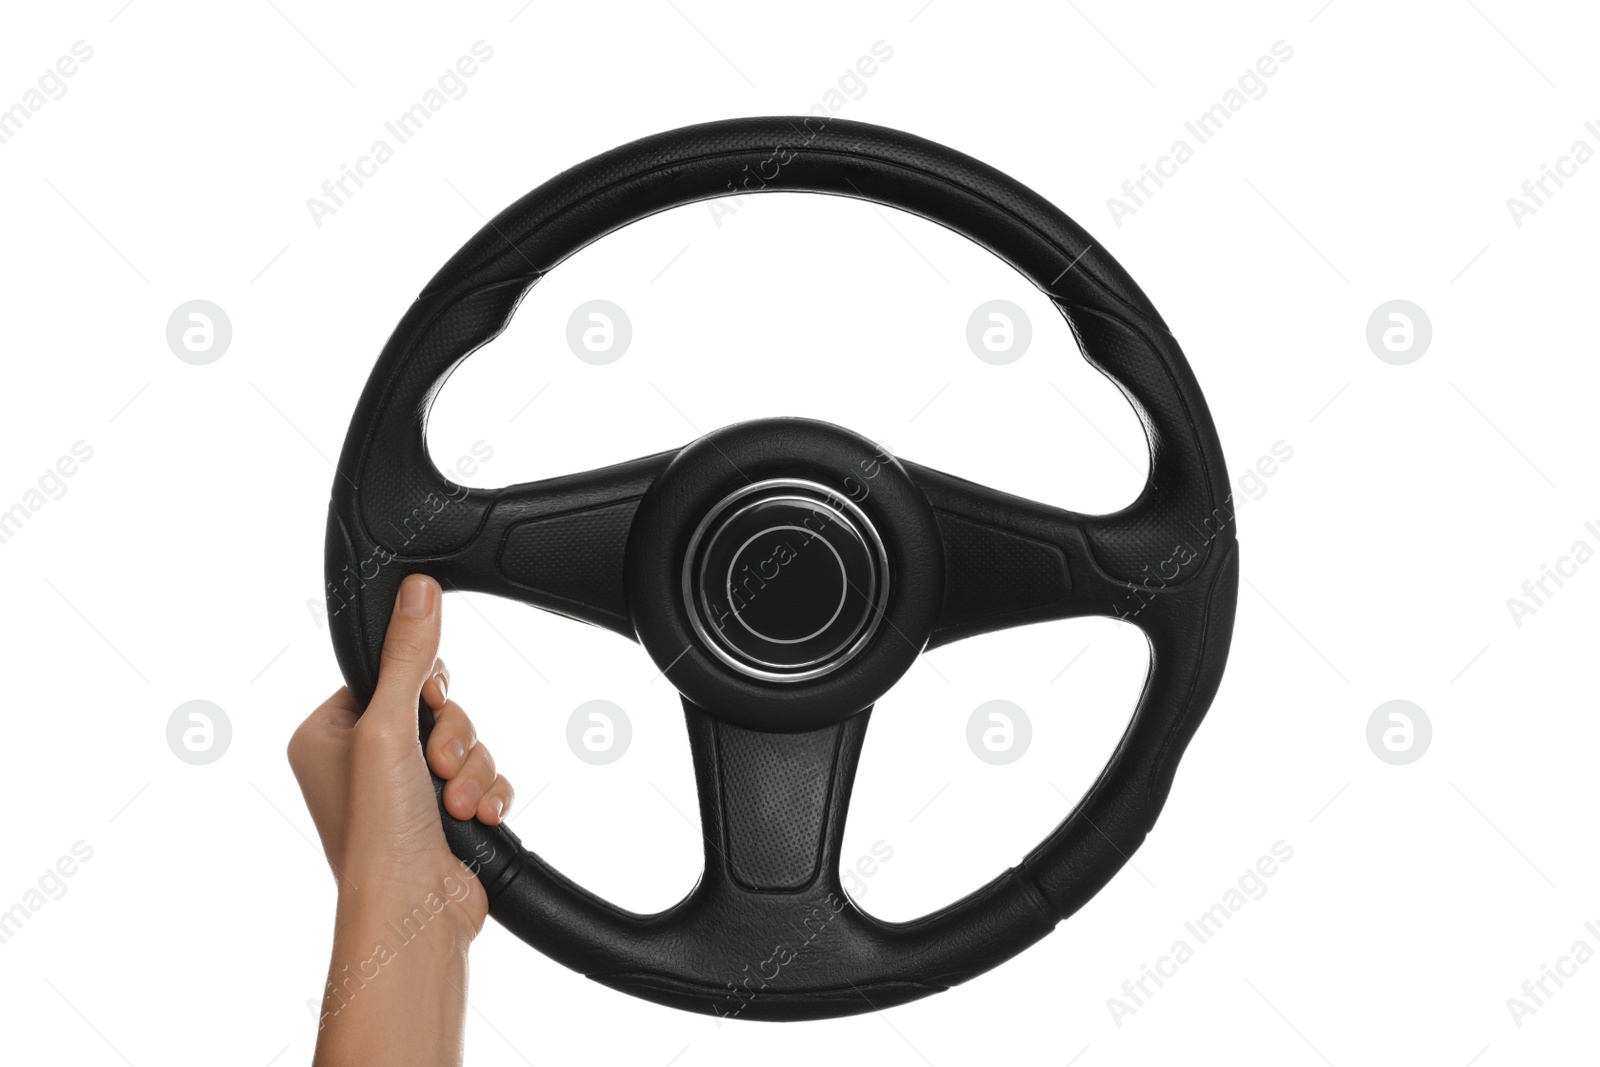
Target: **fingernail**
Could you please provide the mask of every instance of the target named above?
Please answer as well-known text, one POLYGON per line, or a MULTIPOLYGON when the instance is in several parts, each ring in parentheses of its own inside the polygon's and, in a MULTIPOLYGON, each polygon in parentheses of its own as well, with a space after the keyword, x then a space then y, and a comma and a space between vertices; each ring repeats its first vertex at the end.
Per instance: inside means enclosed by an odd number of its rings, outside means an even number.
POLYGON ((504 813, 504 801, 501 797, 496 797, 491 800, 490 804, 496 823, 502 818, 504 813))
POLYGON ((446 753, 453 769, 459 770, 464 759, 465 753, 464 743, 459 739, 455 739, 447 744, 446 753))
POLYGON ((409 575, 402 583, 399 600, 400 613, 413 618, 425 618, 431 613, 433 602, 433 584, 422 575, 409 575))
POLYGON ((440 671, 434 676, 439 689, 441 701, 448 699, 448 680, 445 671, 440 671))
POLYGON ((469 811, 475 811, 478 801, 482 794, 481 788, 477 782, 471 779, 467 779, 462 782, 458 792, 458 798, 462 806, 469 811))

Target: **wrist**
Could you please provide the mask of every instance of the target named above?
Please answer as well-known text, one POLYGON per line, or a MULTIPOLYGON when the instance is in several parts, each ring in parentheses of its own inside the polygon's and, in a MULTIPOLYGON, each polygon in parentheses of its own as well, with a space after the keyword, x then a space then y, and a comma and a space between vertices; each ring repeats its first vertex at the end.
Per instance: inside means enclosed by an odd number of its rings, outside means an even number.
POLYGON ((405 890, 364 881, 362 889, 341 893, 336 915, 332 955, 322 1004, 316 1064, 354 1065, 437 1064, 458 1063, 467 984, 468 952, 476 927, 459 892, 452 896, 444 888, 405 890))
POLYGON ((483 909, 473 898, 483 892, 468 872, 461 870, 432 877, 410 877, 400 880, 363 876, 359 888, 349 883, 341 886, 335 916, 335 937, 360 935, 356 945, 369 940, 395 954, 415 946, 437 956, 465 952, 481 927, 483 909))

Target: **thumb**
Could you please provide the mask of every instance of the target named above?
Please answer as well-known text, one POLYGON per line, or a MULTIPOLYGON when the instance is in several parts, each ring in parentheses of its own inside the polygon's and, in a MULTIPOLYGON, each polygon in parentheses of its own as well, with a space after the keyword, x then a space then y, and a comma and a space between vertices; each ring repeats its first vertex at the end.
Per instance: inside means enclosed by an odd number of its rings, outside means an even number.
POLYGON ((418 703, 423 683, 433 674, 440 638, 442 593, 437 583, 427 575, 411 574, 402 581, 393 608, 382 651, 379 676, 372 701, 364 717, 378 720, 377 725, 415 727, 418 703))

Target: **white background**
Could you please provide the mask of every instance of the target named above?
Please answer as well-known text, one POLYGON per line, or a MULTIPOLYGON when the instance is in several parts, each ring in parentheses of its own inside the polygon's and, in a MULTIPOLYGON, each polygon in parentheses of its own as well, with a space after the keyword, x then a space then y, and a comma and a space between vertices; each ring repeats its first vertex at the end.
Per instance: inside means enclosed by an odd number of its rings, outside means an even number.
MULTIPOLYGON (((716 1023, 612 993, 544 959, 491 923, 472 951, 471 1063, 1157 1063, 1190 1058, 1280 1064, 1572 1062, 1592 1058, 1600 963, 1585 964, 1519 1025, 1506 1002, 1600 925, 1600 866, 1594 854, 1596 563, 1584 565, 1518 626, 1506 603, 1600 524, 1593 465, 1595 243, 1600 162, 1585 165, 1518 227, 1505 202, 1600 121, 1595 14, 1582 5, 1350 0, 1211 4, 741 3, 328 5, 107 0, 10 8, 0 38, 0 108, 16 103, 80 39, 94 54, 0 149, 6 361, 0 508, 45 501, 1 547, 9 702, 0 907, 44 901, 0 948, 0 1055, 12 1062, 286 1064, 310 1060, 335 892, 282 751, 292 727, 340 681, 316 615, 330 465, 373 357, 420 285, 493 212, 562 169, 630 139, 699 120, 823 109, 927 136, 1001 167, 1075 216, 1129 269, 1175 329, 1209 399, 1240 493, 1243 578, 1230 668, 1155 831, 1127 869, 1084 910, 1023 956, 959 989, 878 1015, 788 1026, 716 1023), (318 227, 306 205, 480 39, 494 55, 393 159, 318 227), (1218 134, 1120 226, 1106 205, 1280 40, 1294 53, 1218 134), (1294 856, 1134 1014, 1108 1004, 1280 840, 1294 856), (232 320, 232 346, 206 367, 180 362, 165 342, 168 315, 192 298, 216 302, 232 320), (1379 361, 1365 341, 1368 316, 1391 298, 1416 302, 1432 320, 1432 346, 1405 367, 1379 361), (167 749, 167 718, 192 698, 222 706, 234 733, 220 760, 191 767, 167 749), (1423 758, 1393 767, 1368 749, 1367 719, 1391 698, 1422 706, 1434 731, 1423 758), (55 497, 28 494, 80 440, 93 450, 55 497), (893 56, 835 97, 842 77, 881 40, 893 56), (59 882, 46 874, 80 840, 93 856, 59 882), (1281 441, 1293 455, 1257 481, 1249 471, 1281 441)), ((1138 421, 1040 295, 981 250, 915 218, 836 198, 768 196, 718 219, 702 204, 654 218, 580 253, 532 292, 511 329, 458 373, 435 408, 430 447, 443 466, 481 441, 494 450, 475 481, 501 485, 650 453, 752 415, 802 414, 840 422, 930 466, 1080 510, 1110 510, 1134 498, 1146 467, 1138 421), (625 308, 635 336, 623 359, 601 368, 576 360, 563 339, 572 309, 597 297, 625 308), (965 345, 966 318, 988 299, 1014 300, 1033 321, 1032 347, 1011 366, 981 363, 965 345)), ((937 651, 916 666, 873 715, 845 855, 893 847, 859 903, 881 917, 908 918, 950 901, 1019 859, 1088 785, 1126 723, 1148 658, 1138 631, 1098 618, 1012 631, 937 651), (1033 746, 1009 767, 982 764, 965 745, 967 716, 988 699, 1014 700, 1033 721, 1033 746)), ((687 892, 700 867, 692 778, 677 700, 637 645, 505 602, 450 597, 444 649, 462 699, 520 790, 513 827, 566 872, 622 905, 654 910, 687 892), (597 697, 627 710, 635 739, 620 761, 592 768, 565 747, 566 717, 597 697)))

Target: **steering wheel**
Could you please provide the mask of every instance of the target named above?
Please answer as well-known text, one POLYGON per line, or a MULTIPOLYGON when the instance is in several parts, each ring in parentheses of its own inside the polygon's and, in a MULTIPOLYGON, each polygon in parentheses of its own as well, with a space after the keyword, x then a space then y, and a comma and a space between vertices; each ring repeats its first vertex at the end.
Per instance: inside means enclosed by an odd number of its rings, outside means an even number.
MULTIPOLYGON (((486 224, 426 286, 386 343, 356 407, 334 481, 326 541, 328 617, 340 670, 363 705, 372 695, 391 604, 405 575, 424 570, 449 587, 505 596, 635 638, 683 697, 705 843, 704 874, 685 900, 655 915, 633 914, 589 893, 525 848, 510 829, 441 816, 451 849, 478 872, 496 919, 552 959, 610 987, 676 1008, 746 1019, 798 1020, 849 1015, 911 1001, 981 974, 1038 941, 1103 887, 1139 847, 1165 803, 1179 759, 1209 706, 1224 670, 1237 598, 1237 543, 1221 447, 1205 401, 1178 345, 1140 288, 1081 228, 1034 192, 981 162, 913 135, 860 123, 808 116, 736 119, 686 127, 618 147, 552 178, 486 224), (681 448, 583 473, 488 490, 457 486, 432 464, 424 441, 428 409, 453 368, 506 327, 520 300, 543 275, 589 242, 654 213, 707 198, 761 191, 813 192, 861 198, 935 220, 997 254, 1046 293, 1067 318, 1086 358, 1123 390, 1144 422, 1151 456, 1148 481, 1132 505, 1109 515, 1083 515, 992 490, 884 453, 866 438, 831 424, 789 417, 732 424, 681 448), (1148 637, 1152 664, 1134 714, 1109 762, 1076 807, 1026 858, 965 898, 913 922, 885 923, 858 911, 840 884, 840 842, 871 708, 924 650, 1004 627, 1086 615, 1114 615, 1148 637)), ((419 731, 425 742, 433 716, 419 704, 419 731)))

